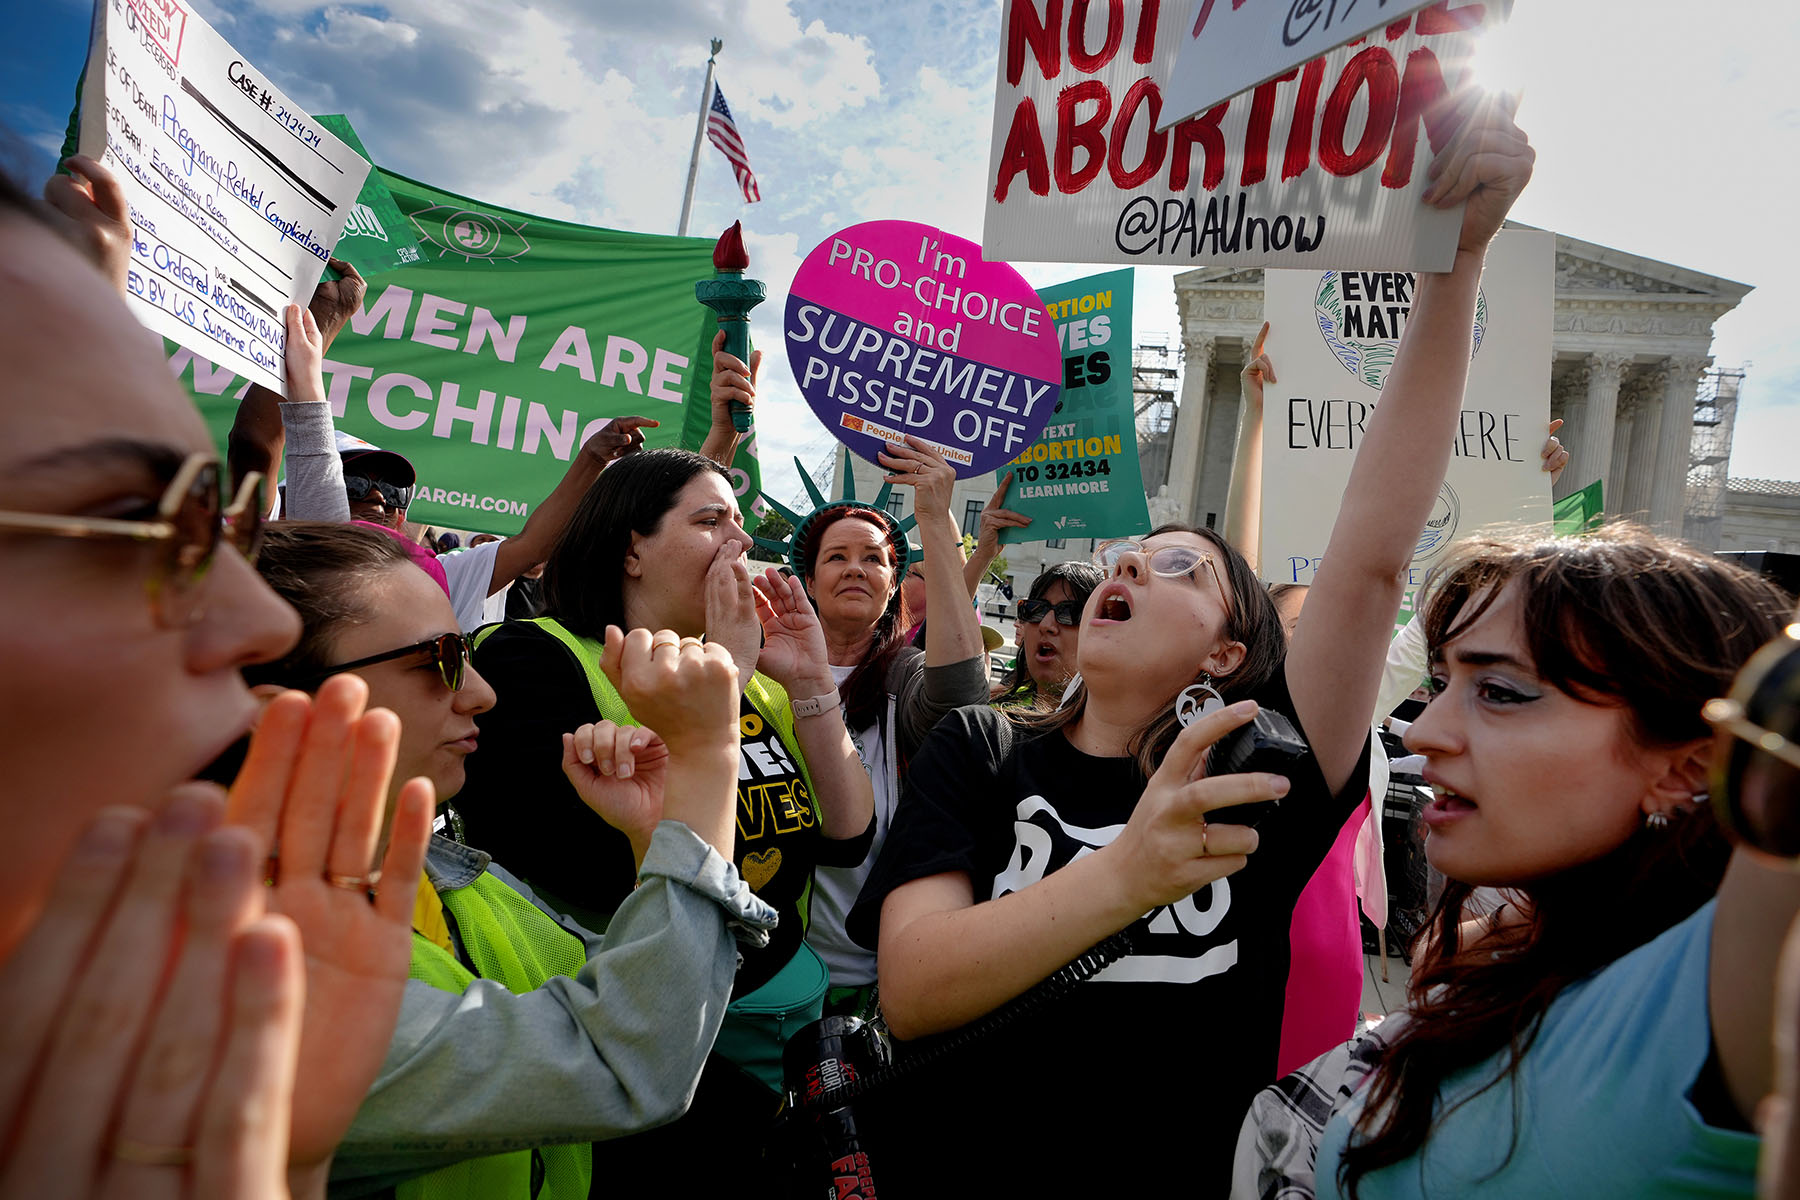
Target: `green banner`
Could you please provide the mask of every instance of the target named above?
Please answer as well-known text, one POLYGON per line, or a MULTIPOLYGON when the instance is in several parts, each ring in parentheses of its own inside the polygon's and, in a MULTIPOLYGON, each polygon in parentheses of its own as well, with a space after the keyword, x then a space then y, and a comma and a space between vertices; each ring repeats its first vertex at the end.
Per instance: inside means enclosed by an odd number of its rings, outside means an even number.
MULTIPOLYGON (((409 222, 404 218, 378 170, 371 170, 346 222, 335 252, 336 257, 349 261, 365 278, 421 261, 421 249, 409 222)), ((315 120, 373 164, 373 160, 346 118, 340 115, 320 115, 315 120)))
MULTIPOLYGON (((324 369, 326 391, 341 429, 410 458, 420 476, 408 518, 426 524, 512 535, 562 477, 583 440, 612 417, 636 413, 658 419, 662 426, 646 430, 646 445, 698 448, 710 424, 709 392, 713 315, 694 299, 694 281, 713 275, 710 240, 633 234, 560 222, 483 203, 377 168, 375 172, 416 235, 422 261, 372 277, 363 307, 329 350, 324 369)), ((171 365, 193 392, 220 446, 232 423, 246 381, 170 345, 171 365)), ((753 433, 740 446, 730 480, 748 518, 760 488, 753 433)))
POLYGON ((1041 438, 1003 468, 1015 476, 1004 506, 1034 519, 1029 529, 1003 528, 999 536, 1003 544, 1067 537, 1110 538, 1148 532, 1150 525, 1136 442, 1132 386, 1132 271, 1127 268, 1040 289, 1039 294, 1056 327, 1063 357, 1064 387, 1058 404, 1041 438))
POLYGON ((1585 488, 1555 502, 1553 508, 1554 532, 1559 536, 1569 536, 1588 531, 1598 526, 1603 519, 1602 481, 1597 479, 1585 488))

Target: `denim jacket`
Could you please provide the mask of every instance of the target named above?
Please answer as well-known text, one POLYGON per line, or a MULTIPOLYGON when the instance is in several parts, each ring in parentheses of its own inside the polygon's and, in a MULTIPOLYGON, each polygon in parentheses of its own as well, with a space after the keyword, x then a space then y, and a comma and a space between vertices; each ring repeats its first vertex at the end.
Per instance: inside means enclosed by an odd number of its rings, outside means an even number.
POLYGON ((636 888, 616 912, 604 936, 587 931, 550 910, 520 881, 492 863, 487 853, 434 837, 425 873, 440 891, 465 886, 485 870, 520 893, 583 941, 589 961, 576 978, 555 978, 529 994, 515 995, 497 982, 479 979, 458 996, 409 980, 393 1041, 381 1069, 332 1164, 332 1196, 358 1196, 382 1192, 402 1180, 462 1159, 541 1145, 610 1139, 664 1124, 685 1112, 728 1001, 739 959, 737 941, 761 945, 776 922, 773 910, 752 894, 733 866, 683 824, 664 820, 653 834, 636 888))

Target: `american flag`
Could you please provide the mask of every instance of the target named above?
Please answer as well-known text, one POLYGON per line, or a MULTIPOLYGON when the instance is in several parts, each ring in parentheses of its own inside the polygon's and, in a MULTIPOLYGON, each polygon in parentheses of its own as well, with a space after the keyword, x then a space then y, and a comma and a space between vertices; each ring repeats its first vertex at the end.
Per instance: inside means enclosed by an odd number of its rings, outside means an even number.
POLYGON ((715 87, 707 124, 708 138, 730 161, 747 203, 761 200, 760 191, 742 142, 721 89, 715 87))

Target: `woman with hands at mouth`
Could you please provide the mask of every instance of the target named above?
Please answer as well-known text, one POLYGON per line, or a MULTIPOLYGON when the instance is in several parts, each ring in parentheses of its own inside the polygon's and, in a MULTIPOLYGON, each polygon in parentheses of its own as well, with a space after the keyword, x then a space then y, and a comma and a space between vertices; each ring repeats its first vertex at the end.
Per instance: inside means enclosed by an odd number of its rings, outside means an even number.
POLYGON ((603 927, 635 885, 638 854, 655 825, 653 806, 644 805, 619 829, 597 816, 563 775, 564 734, 586 724, 638 725, 637 715, 604 674, 606 629, 665 630, 723 648, 738 667, 741 735, 733 862, 744 880, 781 918, 768 947, 746 952, 714 1060, 704 1075, 693 1113, 666 1131, 607 1150, 608 1170, 635 1170, 623 1156, 690 1160, 699 1142, 738 1147, 707 1158, 723 1173, 755 1157, 778 1102, 781 1051, 787 1034, 821 1010, 827 972, 805 942, 805 895, 817 864, 852 864, 864 858, 874 821, 870 782, 846 730, 824 698, 832 691, 823 631, 798 584, 773 576, 752 581, 743 554, 751 542, 723 467, 697 454, 659 448, 615 462, 586 495, 545 568, 546 617, 491 627, 477 640, 474 663, 499 691, 499 702, 478 717, 482 750, 469 761, 469 781, 455 804, 470 842, 492 851, 554 907, 591 928, 603 927))
MULTIPOLYGON (((10 182, 0 177, 0 357, 8 366, 0 415, 0 648, 8 667, 0 702, 7 780, 1 801, 12 852, 0 900, 0 1196, 267 1197, 324 1195, 326 1165, 376 1071, 393 1028, 406 973, 409 894, 371 882, 372 863, 398 878, 418 871, 429 831, 430 787, 420 781, 400 788, 392 838, 378 861, 374 836, 389 798, 399 726, 391 713, 364 710, 364 691, 350 682, 313 702, 294 696, 263 717, 254 761, 230 796, 192 778, 251 727, 259 711, 240 670, 283 654, 298 634, 297 618, 254 574, 263 500, 256 477, 228 494, 205 425, 166 371, 158 341, 134 321, 114 289, 10 182), (322 1029, 334 1029, 329 1063, 316 1070, 322 1029)), ((86 164, 95 191, 60 198, 123 210, 98 165, 86 164)))
POLYGON ((1056 712, 1016 719, 990 708, 961 709, 940 723, 912 764, 909 789, 885 849, 850 921, 851 933, 879 950, 882 1008, 895 1035, 908 1041, 960 1028, 1000 1008, 1111 935, 1129 930, 1129 951, 1071 991, 972 1039, 883 1108, 884 1193, 930 1194, 932 1162, 978 1160, 986 1147, 1006 1145, 1009 1187, 1058 1195, 1172 1190, 1224 1196, 1237 1127, 1256 1089, 1274 1080, 1294 902, 1366 791, 1369 721, 1406 565, 1442 480, 1468 368, 1469 333, 1485 249, 1530 175, 1533 152, 1506 112, 1493 106, 1471 118, 1427 202, 1464 207, 1456 261, 1448 274, 1422 275, 1405 336, 1350 481, 1307 609, 1289 646, 1267 592, 1239 552, 1213 531, 1166 525, 1139 540, 1103 545, 1095 558, 1108 577, 1086 600, 1076 661, 1082 680, 1056 712), (1207 749, 1260 712, 1286 717, 1309 750, 1282 774, 1211 775, 1207 749))
MULTIPOLYGON (((732 848, 738 736, 736 668, 725 648, 640 629, 626 636, 613 628, 605 664, 609 682, 643 720, 641 754, 618 771, 611 725, 583 726, 566 735, 562 763, 570 783, 597 814, 624 827, 646 827, 636 889, 622 902, 605 937, 561 919, 484 852, 439 835, 409 876, 384 875, 384 888, 398 883, 411 926, 411 977, 390 1046, 333 1166, 336 1187, 359 1192, 395 1187, 399 1196, 584 1197, 592 1175, 590 1142, 633 1133, 681 1114, 715 1037, 739 959, 733 929, 754 945, 763 941, 774 914, 753 898, 723 856, 732 848)), ((470 664, 447 597, 397 540, 379 530, 343 524, 282 523, 271 527, 259 569, 303 617, 301 641, 285 657, 247 672, 257 683, 318 691, 320 705, 352 683, 400 718, 399 770, 430 781, 446 802, 457 795, 478 742, 475 717, 495 705, 495 693, 470 664)), ((258 736, 266 744, 298 692, 275 697, 258 736)), ((408 797, 396 787, 392 801, 403 810, 408 797)), ((260 766, 253 748, 244 775, 260 766)))

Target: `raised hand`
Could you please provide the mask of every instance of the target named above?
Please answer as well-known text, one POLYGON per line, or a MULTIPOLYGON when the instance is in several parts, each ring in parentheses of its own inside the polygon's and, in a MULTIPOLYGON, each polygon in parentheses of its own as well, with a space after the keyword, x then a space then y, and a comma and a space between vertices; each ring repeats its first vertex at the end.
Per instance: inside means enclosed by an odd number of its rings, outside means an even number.
POLYGON ((320 1169, 342 1138, 383 1060, 398 1014, 411 956, 411 921, 435 805, 432 785, 422 778, 409 781, 397 791, 391 828, 383 828, 399 735, 399 720, 388 710, 364 711, 368 685, 355 675, 337 675, 321 686, 315 699, 298 692, 283 693, 266 706, 229 800, 229 821, 250 831, 269 866, 268 907, 291 918, 301 931, 305 953, 306 999, 300 1078, 295 1094, 291 1159, 298 1169, 320 1169))
POLYGON ((761 350, 752 350, 750 364, 723 350, 726 338, 725 330, 719 329, 713 340, 713 372, 710 391, 712 422, 714 426, 732 426, 732 403, 754 407, 756 399, 756 381, 762 359, 761 350))
POLYGON ((670 751, 660 736, 646 726, 620 726, 610 721, 602 721, 563 735, 562 770, 586 805, 630 839, 635 861, 641 866, 656 824, 662 819, 665 773, 670 751))
POLYGON ((721 645, 728 650, 737 668, 741 686, 747 686, 751 677, 760 667, 762 634, 748 568, 742 556, 743 543, 729 538, 719 546, 705 578, 706 632, 708 642, 721 645))
POLYGON ((909 486, 914 489, 914 508, 921 523, 930 518, 949 519, 956 474, 923 440, 909 434, 902 445, 889 445, 878 454, 878 462, 890 472, 883 480, 890 484, 909 486))
POLYGON ((661 818, 684 823, 729 860, 734 844, 735 781, 738 764, 740 683, 733 657, 723 645, 683 638, 671 631, 632 630, 628 635, 615 626, 607 628, 602 668, 635 718, 658 735, 667 750, 661 818))
POLYGON ((1006 496, 1014 477, 1013 472, 1008 471, 1000 480, 995 491, 982 511, 974 558, 981 560, 984 566, 998 555, 1000 530, 1004 528, 1024 528, 1031 524, 1032 518, 1003 507, 1006 496))
POLYGON ((328 350, 337 335, 353 315, 360 310, 367 288, 366 282, 351 264, 341 259, 328 258, 328 267, 341 277, 335 280, 321 278, 307 309, 315 321, 321 337, 321 350, 328 350))
POLYGON ((1178 735, 1117 839, 1099 852, 1116 864, 1115 879, 1135 910, 1145 912, 1181 899, 1209 883, 1241 869, 1257 845, 1257 831, 1246 826, 1205 822, 1206 814, 1220 807, 1278 799, 1290 789, 1286 778, 1264 774, 1238 774, 1206 778, 1205 755, 1212 744, 1256 715, 1257 705, 1246 700, 1200 718, 1178 735))
POLYGON ((602 466, 642 449, 645 439, 641 429, 658 427, 660 422, 644 416, 623 416, 614 419, 583 443, 582 451, 594 457, 602 466))
POLYGON ((786 687, 801 680, 826 681, 819 691, 829 691, 828 653, 822 626, 800 580, 772 568, 753 580, 756 609, 760 621, 763 644, 758 664, 765 675, 786 687))
POLYGON ((1265 383, 1276 383, 1277 379, 1272 361, 1265 352, 1264 346, 1271 327, 1270 323, 1265 320, 1252 346, 1250 359, 1241 372, 1241 391, 1246 401, 1260 409, 1263 403, 1265 383))
POLYGON ((1517 99, 1482 92, 1474 98, 1469 114, 1449 146, 1433 162, 1427 175, 1433 181, 1423 195, 1424 202, 1443 209, 1465 204, 1458 250, 1481 254, 1501 227, 1510 208, 1531 178, 1536 153, 1513 120, 1517 99))
POLYGON ((74 155, 62 163, 72 174, 54 174, 44 186, 44 198, 57 216, 64 233, 81 248, 122 295, 126 294, 133 239, 128 202, 114 174, 100 162, 85 155, 74 155))
POLYGON ((264 916, 258 846, 243 830, 218 828, 225 804, 216 787, 190 784, 175 789, 157 815, 121 806, 100 811, 64 865, 40 918, 0 971, 0 1168, 0 1197, 286 1197, 289 1123, 303 994, 298 934, 286 918, 264 916))
POLYGON ((1549 476, 1554 487, 1571 458, 1570 453, 1555 435, 1565 422, 1560 418, 1551 421, 1548 427, 1549 434, 1541 452, 1542 468, 1549 476))
POLYGON ((313 314, 297 305, 287 305, 285 311, 287 335, 285 351, 285 363, 289 402, 321 402, 325 400, 322 372, 324 342, 313 314))

